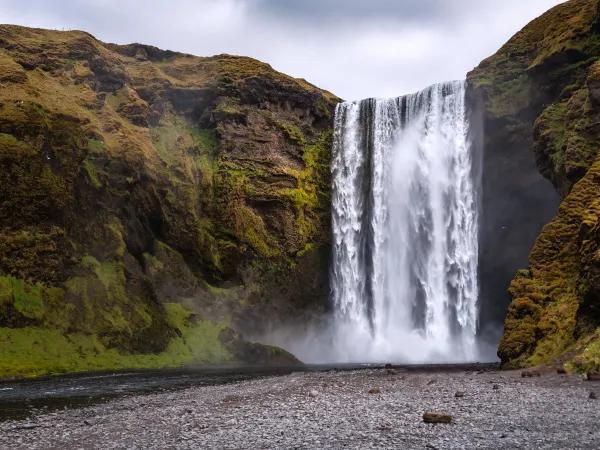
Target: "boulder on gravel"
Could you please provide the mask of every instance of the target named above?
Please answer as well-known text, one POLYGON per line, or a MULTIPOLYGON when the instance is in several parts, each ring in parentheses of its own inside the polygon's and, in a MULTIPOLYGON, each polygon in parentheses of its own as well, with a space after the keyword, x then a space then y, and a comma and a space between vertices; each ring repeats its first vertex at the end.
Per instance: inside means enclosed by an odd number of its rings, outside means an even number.
POLYGON ((461 391, 455 393, 455 395, 456 398, 461 398, 465 396, 467 394, 464 392, 459 392, 461 391))
POLYGON ((423 420, 425 423, 438 424, 448 424, 452 422, 452 416, 447 413, 425 412, 423 416, 423 420))
POLYGON ((368 393, 373 395, 374 394, 380 394, 380 388, 378 387, 375 387, 371 388, 368 392, 368 393))
POLYGON ((540 372, 531 370, 526 370, 521 373, 521 377, 526 378, 539 377, 541 376, 540 372))
POLYGON ((596 370, 592 370, 587 372, 587 380, 590 381, 600 381, 600 372, 596 370))
POLYGON ((590 399, 597 399, 597 395, 593 390, 591 393, 590 391, 589 398, 590 399))

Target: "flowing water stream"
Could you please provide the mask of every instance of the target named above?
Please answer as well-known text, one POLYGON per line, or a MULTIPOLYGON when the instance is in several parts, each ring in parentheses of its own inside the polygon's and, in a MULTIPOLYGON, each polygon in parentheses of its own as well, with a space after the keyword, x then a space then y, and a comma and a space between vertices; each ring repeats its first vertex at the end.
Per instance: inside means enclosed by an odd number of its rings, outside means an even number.
POLYGON ((418 93, 393 99, 373 99, 339 104, 336 111, 333 156, 333 218, 334 252, 332 271, 333 298, 335 307, 334 338, 335 360, 344 361, 450 362, 471 361, 476 358, 476 337, 478 310, 478 171, 474 169, 465 101, 465 83, 461 81, 436 85, 418 93))

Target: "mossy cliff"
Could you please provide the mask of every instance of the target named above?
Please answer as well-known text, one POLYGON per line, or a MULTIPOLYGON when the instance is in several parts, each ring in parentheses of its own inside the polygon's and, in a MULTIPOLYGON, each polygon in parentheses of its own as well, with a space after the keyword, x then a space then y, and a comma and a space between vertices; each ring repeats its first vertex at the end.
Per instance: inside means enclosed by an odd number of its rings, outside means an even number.
POLYGON ((323 307, 328 292, 327 269, 330 242, 329 207, 330 187, 329 172, 333 110, 338 98, 303 81, 278 73, 266 64, 247 58, 225 55, 203 58, 136 44, 124 46, 103 43, 84 32, 61 32, 4 25, 0 27, 0 377, 126 367, 154 367, 201 363, 294 363, 294 358, 277 349, 245 343, 236 332, 249 328, 261 330, 323 307))
MULTIPOLYGON (((468 77, 474 98, 479 100, 485 115, 486 159, 500 164, 484 166, 484 184, 487 174, 503 170, 502 162, 523 164, 528 158, 534 159, 539 173, 552 182, 562 201, 555 218, 543 228, 529 257, 529 268, 518 272, 509 287, 510 303, 498 354, 508 367, 528 366, 555 361, 561 364, 570 359, 573 367, 584 370, 600 364, 600 247, 600 157, 600 23, 599 6, 597 0, 571 0, 554 8, 525 27, 493 56, 484 61, 468 77)), ((528 190, 527 180, 536 179, 532 173, 522 171, 517 175, 518 190, 510 201, 513 208, 531 208, 529 218, 541 218, 533 205, 526 204, 519 194, 528 190)), ((500 218, 489 222, 498 230, 503 223, 500 218)), ((503 175, 515 183, 515 175, 506 170, 503 175)), ((550 202, 546 196, 539 196, 539 202, 550 202)), ((517 234, 523 229, 513 222, 517 234)))

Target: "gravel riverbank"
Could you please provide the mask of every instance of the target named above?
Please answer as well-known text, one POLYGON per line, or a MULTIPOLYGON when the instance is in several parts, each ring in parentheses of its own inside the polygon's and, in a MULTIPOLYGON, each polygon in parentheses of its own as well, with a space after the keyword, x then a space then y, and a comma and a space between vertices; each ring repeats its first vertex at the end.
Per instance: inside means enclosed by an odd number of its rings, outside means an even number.
POLYGON ((41 414, 27 420, 0 423, 0 449, 7 449, 192 449, 361 449, 378 448, 401 449, 600 449, 600 400, 589 399, 591 390, 600 395, 600 383, 585 381, 579 376, 548 374, 532 378, 523 378, 517 372, 415 372, 404 370, 372 369, 346 372, 301 373, 265 378, 225 385, 196 387, 180 391, 129 397, 86 408, 41 414), (452 424, 424 424, 424 412, 446 412, 452 415, 452 424), (463 392, 465 396, 455 397, 456 392, 463 392))

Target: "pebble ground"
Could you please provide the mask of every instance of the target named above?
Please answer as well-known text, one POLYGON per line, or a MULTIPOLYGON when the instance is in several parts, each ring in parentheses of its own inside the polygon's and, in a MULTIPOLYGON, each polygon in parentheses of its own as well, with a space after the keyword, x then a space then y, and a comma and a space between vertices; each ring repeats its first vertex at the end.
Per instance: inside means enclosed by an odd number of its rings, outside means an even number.
POLYGON ((533 378, 522 378, 517 372, 448 372, 424 373, 380 369, 345 372, 300 373, 241 382, 235 384, 191 388, 181 391, 129 397, 86 408, 39 414, 27 420, 0 423, 0 449, 42 449, 71 450, 86 449, 352 449, 600 449, 600 400, 589 399, 591 390, 600 394, 600 383, 585 381, 579 376, 549 374, 533 378), (452 414, 452 423, 448 425, 424 424, 424 412, 444 412, 452 414), (456 392, 465 392, 463 397, 455 397, 456 392))

